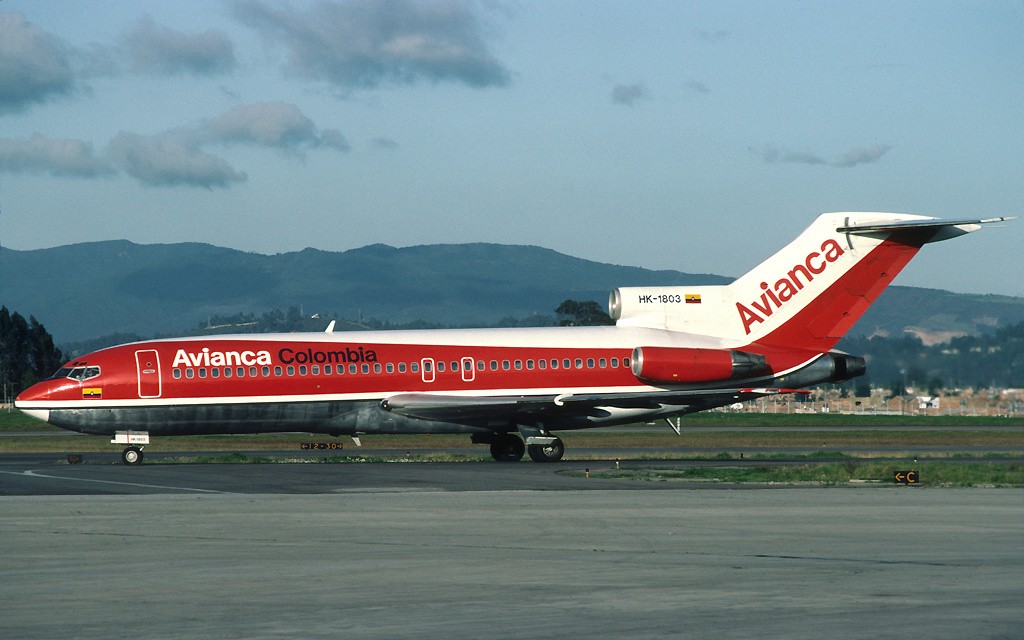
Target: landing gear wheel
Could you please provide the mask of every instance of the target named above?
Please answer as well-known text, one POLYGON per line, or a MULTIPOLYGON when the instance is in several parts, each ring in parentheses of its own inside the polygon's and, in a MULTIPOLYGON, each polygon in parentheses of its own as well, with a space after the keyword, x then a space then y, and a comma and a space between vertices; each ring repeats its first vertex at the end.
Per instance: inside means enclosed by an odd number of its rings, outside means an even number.
POLYGON ((124 449, 122 453, 122 461, 127 465, 140 465, 143 460, 143 453, 141 449, 137 447, 131 446, 124 449))
POLYGON ((517 462, 522 459, 525 452, 525 445, 521 439, 513 435, 505 434, 506 435, 497 434, 490 446, 490 451, 493 458, 499 462, 517 462))
POLYGON ((550 444, 542 445, 528 445, 527 449, 529 454, 530 458, 536 462, 557 462, 563 457, 565 449, 563 443, 560 439, 556 438, 550 444))

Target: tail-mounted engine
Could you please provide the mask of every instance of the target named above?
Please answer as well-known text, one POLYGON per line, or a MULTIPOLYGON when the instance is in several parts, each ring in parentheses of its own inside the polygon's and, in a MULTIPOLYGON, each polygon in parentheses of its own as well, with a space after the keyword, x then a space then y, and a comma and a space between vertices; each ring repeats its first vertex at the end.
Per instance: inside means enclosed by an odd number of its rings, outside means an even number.
POLYGON ((697 383, 719 381, 738 378, 747 378, 769 372, 766 359, 763 355, 734 350, 689 348, 653 347, 636 347, 632 354, 632 372, 639 378, 646 381, 665 383, 697 383))

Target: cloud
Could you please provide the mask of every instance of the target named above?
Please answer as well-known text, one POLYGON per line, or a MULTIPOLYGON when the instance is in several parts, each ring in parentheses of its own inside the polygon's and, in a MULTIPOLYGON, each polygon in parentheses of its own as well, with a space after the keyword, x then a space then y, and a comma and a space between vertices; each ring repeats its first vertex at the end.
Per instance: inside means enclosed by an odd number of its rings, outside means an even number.
POLYGON ((211 189, 215 187, 225 188, 236 182, 247 181, 246 173, 237 172, 223 160, 202 151, 198 146, 193 132, 181 130, 153 136, 143 136, 131 133, 121 132, 109 144, 109 153, 119 167, 145 185, 154 186, 197 186, 211 189))
POLYGON ((878 160, 891 149, 891 146, 886 144, 881 144, 863 149, 855 149, 848 152, 832 163, 836 167, 852 167, 861 164, 872 163, 878 160))
POLYGON ((730 32, 723 30, 716 30, 712 31, 703 29, 698 29, 694 32, 698 39, 706 42, 710 42, 714 43, 724 41, 730 37, 730 32))
POLYGON ((399 149, 399 144, 392 139, 384 137, 377 137, 372 139, 372 143, 375 148, 389 151, 393 151, 399 149))
POLYGON ((122 132, 111 141, 108 152, 118 167, 144 184, 151 186, 195 186, 207 188, 226 188, 237 182, 246 182, 247 175, 232 168, 227 162, 205 150, 207 146, 236 144, 276 149, 301 156, 301 149, 323 147, 341 151, 350 151, 350 145, 340 131, 333 129, 319 131, 315 125, 297 106, 287 103, 258 103, 234 107, 219 117, 195 127, 178 129, 151 136, 122 132))
POLYGON ((105 160, 99 158, 95 155, 91 144, 80 140, 49 138, 35 132, 29 139, 0 139, 0 172, 17 173, 45 173, 60 177, 95 177, 114 173, 113 167, 105 160))
POLYGON ((641 83, 627 85, 619 84, 614 86, 611 92, 612 103, 633 106, 635 101, 646 98, 648 96, 646 87, 641 83))
POLYGON ((225 143, 239 143, 288 149, 295 149, 302 145, 317 146, 321 143, 315 124, 293 104, 276 102, 236 106, 220 117, 208 123, 204 128, 205 134, 210 141, 225 143))
POLYGON ((863 164, 876 162, 891 149, 890 145, 880 144, 864 149, 854 149, 831 159, 808 152, 798 152, 781 150, 768 144, 759 148, 750 148, 751 152, 760 158, 765 164, 782 163, 813 165, 825 165, 837 168, 848 168, 863 164))
POLYGON ((351 150, 351 146, 343 134, 339 131, 335 129, 324 129, 321 133, 321 144, 328 147, 333 148, 340 151, 347 152, 351 150))
POLYGON ((691 79, 684 83, 685 87, 694 91, 698 93, 705 94, 711 93, 709 87, 703 82, 691 79))
POLYGON ((73 73, 69 61, 69 49, 61 40, 42 31, 26 20, 24 15, 19 13, 0 13, 0 113, 23 111, 33 104, 41 104, 53 99, 71 94, 75 86, 73 73))
POLYGON ((210 30, 192 35, 156 25, 149 18, 142 18, 124 38, 132 68, 136 71, 145 73, 211 75, 227 73, 233 70, 236 64, 232 43, 222 31, 210 30))
POLYGON ((347 92, 356 89, 376 87, 384 83, 411 84, 419 80, 460 82, 473 87, 503 86, 509 83, 510 73, 490 52, 484 38, 482 25, 473 5, 460 0, 419 2, 414 0, 356 0, 346 3, 318 2, 300 11, 287 4, 250 0, 237 0, 232 7, 235 19, 256 30, 267 42, 284 44, 289 50, 288 69, 300 76, 330 83, 347 92))

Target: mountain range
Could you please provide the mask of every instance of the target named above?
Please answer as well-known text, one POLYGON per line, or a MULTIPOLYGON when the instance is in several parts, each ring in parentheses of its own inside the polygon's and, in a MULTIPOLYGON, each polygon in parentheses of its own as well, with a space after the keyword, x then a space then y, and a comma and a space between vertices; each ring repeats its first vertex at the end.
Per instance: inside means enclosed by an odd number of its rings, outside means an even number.
MULTIPOLYGON (((400 248, 377 244, 342 252, 312 250, 266 255, 196 243, 142 245, 122 240, 84 243, 30 251, 0 248, 0 305, 41 321, 58 343, 85 340, 114 333, 133 333, 143 336, 184 332, 211 317, 298 307, 307 315, 351 319, 371 318, 396 324, 423 321, 451 326, 488 326, 510 317, 548 316, 565 299, 606 301, 610 288, 621 286, 664 285, 689 286, 723 284, 733 279, 717 275, 651 270, 579 259, 540 247, 491 244, 428 245, 400 248)), ((933 343, 957 335, 974 335, 1024 320, 1024 297, 960 294, 939 290, 894 286, 886 290, 850 333, 856 335, 899 334, 908 330, 933 343)))

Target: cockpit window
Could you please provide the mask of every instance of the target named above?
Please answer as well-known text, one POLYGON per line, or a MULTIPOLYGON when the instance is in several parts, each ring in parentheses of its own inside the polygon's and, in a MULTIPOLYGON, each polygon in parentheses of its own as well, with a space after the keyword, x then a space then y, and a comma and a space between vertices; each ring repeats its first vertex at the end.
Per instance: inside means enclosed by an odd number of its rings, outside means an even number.
POLYGON ((56 372, 50 379, 54 379, 67 378, 78 381, 84 381, 100 376, 100 366, 76 366, 74 367, 63 367, 56 372))
POLYGON ((72 367, 62 367, 49 378, 52 379, 59 379, 68 377, 68 374, 72 371, 72 367))

